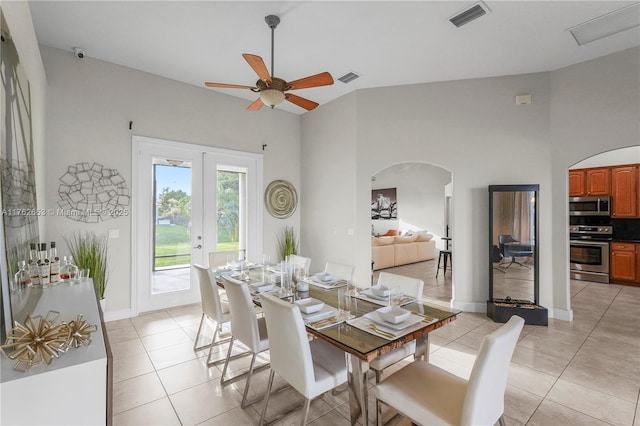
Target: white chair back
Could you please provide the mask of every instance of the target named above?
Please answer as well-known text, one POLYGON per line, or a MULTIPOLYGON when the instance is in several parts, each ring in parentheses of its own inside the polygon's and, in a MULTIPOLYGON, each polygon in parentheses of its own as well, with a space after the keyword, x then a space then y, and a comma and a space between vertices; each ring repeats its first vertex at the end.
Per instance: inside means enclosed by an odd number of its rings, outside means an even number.
POLYGON ((228 262, 228 256, 233 255, 235 260, 239 260, 245 257, 245 250, 232 250, 228 251, 209 252, 209 267, 213 269, 226 266, 228 262))
POLYGON ((222 310, 220 297, 217 285, 215 283, 215 278, 212 271, 205 267, 194 263, 193 268, 198 279, 200 289, 202 309, 206 315, 217 323, 226 322, 227 318, 223 319, 223 310, 222 310))
POLYGON ((327 262, 325 268, 324 272, 332 275, 338 279, 353 282, 354 276, 355 267, 354 266, 336 263, 331 262, 327 262))
POLYGON ((231 322, 231 331, 233 338, 240 341, 248 347, 255 353, 266 349, 260 346, 260 333, 256 314, 247 283, 225 276, 225 287, 228 300, 230 306, 231 322))
POLYGON ((423 280, 418 279, 385 272, 380 272, 377 284, 386 286, 390 288, 399 288, 402 294, 413 297, 419 300, 421 300, 423 296, 423 290, 424 284, 423 280))
POLYGON ((314 380, 314 372, 312 356, 304 324, 298 307, 291 303, 283 301, 271 295, 260 294, 260 296, 270 341, 270 352, 271 368, 299 392, 309 399, 314 380))
POLYGON ((297 255, 289 255, 286 259, 287 263, 298 265, 302 268, 307 272, 311 272, 309 270, 311 262, 310 258, 297 255))
POLYGON ((504 411, 504 398, 509 365, 519 336, 525 321, 520 317, 513 315, 506 324, 499 329, 486 336, 483 340, 473 367, 465 396, 461 420, 461 425, 493 424, 501 417, 504 411))

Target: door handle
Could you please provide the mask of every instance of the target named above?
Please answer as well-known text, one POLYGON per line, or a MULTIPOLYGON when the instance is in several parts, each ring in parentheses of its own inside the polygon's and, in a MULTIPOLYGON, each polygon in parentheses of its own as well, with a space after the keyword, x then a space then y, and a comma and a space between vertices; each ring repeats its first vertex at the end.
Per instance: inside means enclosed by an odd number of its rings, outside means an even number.
POLYGON ((202 247, 202 246, 200 243, 199 245, 192 247, 195 249, 201 249, 202 247))

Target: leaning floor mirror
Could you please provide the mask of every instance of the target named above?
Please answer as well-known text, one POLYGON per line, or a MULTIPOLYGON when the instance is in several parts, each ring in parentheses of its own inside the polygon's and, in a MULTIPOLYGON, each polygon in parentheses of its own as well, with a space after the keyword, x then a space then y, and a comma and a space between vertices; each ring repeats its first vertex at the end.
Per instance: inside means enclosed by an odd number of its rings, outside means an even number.
POLYGON ((487 302, 487 315, 497 322, 507 322, 512 315, 518 315, 524 318, 527 324, 547 325, 547 309, 539 305, 539 274, 538 199, 539 185, 490 185, 489 189, 489 298, 487 302))

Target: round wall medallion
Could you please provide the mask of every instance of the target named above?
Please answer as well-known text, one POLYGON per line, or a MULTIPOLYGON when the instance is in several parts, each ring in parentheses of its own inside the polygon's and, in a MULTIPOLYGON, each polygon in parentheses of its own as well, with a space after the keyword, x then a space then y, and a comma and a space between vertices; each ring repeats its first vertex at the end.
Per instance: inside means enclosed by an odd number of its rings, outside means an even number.
POLYGON ((267 187, 264 194, 266 208, 271 215, 277 218, 286 218, 292 215, 297 206, 297 194, 295 189, 290 182, 283 180, 273 180, 267 187))

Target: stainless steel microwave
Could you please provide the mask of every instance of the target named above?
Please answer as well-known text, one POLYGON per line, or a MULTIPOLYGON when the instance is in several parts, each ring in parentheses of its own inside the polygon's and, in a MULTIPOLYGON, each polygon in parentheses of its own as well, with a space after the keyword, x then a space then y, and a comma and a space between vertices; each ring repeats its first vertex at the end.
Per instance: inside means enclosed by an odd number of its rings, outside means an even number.
POLYGON ((569 216, 611 216, 611 202, 609 196, 590 196, 588 197, 569 197, 569 216))

